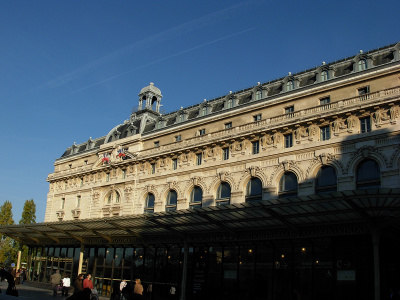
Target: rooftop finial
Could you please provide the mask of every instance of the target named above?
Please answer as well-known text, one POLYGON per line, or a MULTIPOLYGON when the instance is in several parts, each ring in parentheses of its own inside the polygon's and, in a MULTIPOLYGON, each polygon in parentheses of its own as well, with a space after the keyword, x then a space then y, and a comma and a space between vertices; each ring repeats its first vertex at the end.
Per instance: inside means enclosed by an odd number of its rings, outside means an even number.
POLYGON ((205 99, 202 101, 206 102, 208 100, 205 99))
POLYGON ((363 50, 360 50, 359 53, 362 54, 363 52, 363 50))
POLYGON ((229 94, 232 94, 232 91, 229 91, 229 94))
POLYGON ((152 82, 149 83, 151 84, 149 85, 154 86, 154 83, 152 82))
POLYGON ((325 65, 325 61, 324 62, 323 60, 322 65, 325 65))
POLYGON ((288 72, 288 75, 291 76, 293 74, 290 72, 288 72))
POLYGON ((260 85, 262 83, 258 82, 257 81, 257 85, 260 85))

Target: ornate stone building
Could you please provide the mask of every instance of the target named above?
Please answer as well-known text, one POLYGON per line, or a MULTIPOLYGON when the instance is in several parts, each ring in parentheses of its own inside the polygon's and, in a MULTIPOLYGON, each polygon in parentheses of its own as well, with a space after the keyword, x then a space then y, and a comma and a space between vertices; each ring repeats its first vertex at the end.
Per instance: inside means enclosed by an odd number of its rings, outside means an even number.
MULTIPOLYGON (((32 245, 32 257, 40 257, 39 251, 53 257, 57 248, 73 249, 70 256, 76 259, 76 268, 94 271, 97 286, 105 294, 109 293, 113 282, 139 274, 149 283, 158 284, 161 298, 163 285, 178 285, 182 299, 286 299, 297 293, 308 299, 379 299, 382 289, 380 276, 388 280, 400 279, 399 274, 388 267, 389 263, 383 256, 393 254, 388 244, 398 243, 399 214, 400 114, 400 43, 349 58, 264 83, 167 114, 160 112, 162 93, 153 83, 139 91, 138 105, 123 123, 114 127, 107 135, 69 147, 55 163, 55 170, 47 179, 50 184, 44 223, 23 232, 18 226, 3 231, 32 245), (143 268, 127 272, 107 265, 107 254, 112 251, 111 262, 115 263, 118 253, 126 259, 128 255, 126 251, 145 251, 153 266, 141 261, 143 268), (159 249, 176 255, 176 279, 157 278, 159 249)), ((400 265, 400 260, 396 258, 389 264, 400 265)))

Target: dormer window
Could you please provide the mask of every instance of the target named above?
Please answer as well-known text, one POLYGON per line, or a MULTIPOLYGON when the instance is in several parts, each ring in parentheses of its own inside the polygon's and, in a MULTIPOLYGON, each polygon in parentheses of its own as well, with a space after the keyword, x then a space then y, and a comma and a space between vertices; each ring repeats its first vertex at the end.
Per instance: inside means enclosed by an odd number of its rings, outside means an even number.
POLYGON ((366 59, 360 59, 358 63, 358 71, 362 71, 367 69, 367 63, 366 59))
POLYGON ((293 80, 289 80, 286 85, 287 91, 290 91, 294 90, 294 82, 293 80))
POLYGON ((324 70, 326 71, 322 71, 321 74, 321 82, 326 81, 329 79, 329 75, 328 71, 324 70))
POLYGON ((233 99, 231 98, 229 98, 227 102, 227 108, 233 108, 233 99))
POLYGON ((261 90, 257 90, 256 93, 256 99, 254 100, 258 100, 262 99, 263 95, 262 94, 262 90, 260 89, 261 90))
POLYGON ((159 141, 155 141, 154 143, 154 147, 157 148, 160 146, 159 141))
POLYGON ((200 129, 198 132, 199 135, 202 136, 200 135, 205 135, 205 129, 200 129))
POLYGON ((201 110, 201 116, 206 116, 207 114, 207 106, 203 106, 201 110))

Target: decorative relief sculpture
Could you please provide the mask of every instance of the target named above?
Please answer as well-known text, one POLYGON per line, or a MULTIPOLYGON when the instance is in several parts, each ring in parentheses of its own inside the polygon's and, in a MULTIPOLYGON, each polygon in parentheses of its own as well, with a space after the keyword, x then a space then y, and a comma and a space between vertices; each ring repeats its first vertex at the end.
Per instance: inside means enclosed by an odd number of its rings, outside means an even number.
POLYGON ((381 109, 377 109, 371 116, 372 120, 375 124, 376 127, 381 127, 382 123, 390 119, 390 118, 385 110, 381 109))
POLYGON ((281 146, 283 139, 283 135, 282 133, 276 132, 275 134, 274 132, 273 139, 273 147, 277 148, 281 146))
POLYGON ((396 124, 396 120, 399 116, 399 107, 394 105, 390 107, 389 112, 390 116, 390 120, 391 124, 396 124))
POLYGON ((319 127, 317 125, 313 124, 311 124, 308 128, 308 132, 309 140, 312 141, 315 139, 316 140, 318 140, 319 134, 319 127))
POLYGON ((294 134, 296 141, 296 143, 300 143, 302 139, 308 137, 308 133, 306 128, 302 126, 298 126, 294 132, 294 134))
POLYGON ((347 131, 350 133, 354 132, 353 131, 356 127, 359 121, 359 120, 356 116, 352 115, 349 115, 346 121, 347 125, 347 131))
POLYGON ((331 127, 333 132, 335 136, 338 136, 342 130, 348 128, 343 119, 337 118, 331 123, 331 127))

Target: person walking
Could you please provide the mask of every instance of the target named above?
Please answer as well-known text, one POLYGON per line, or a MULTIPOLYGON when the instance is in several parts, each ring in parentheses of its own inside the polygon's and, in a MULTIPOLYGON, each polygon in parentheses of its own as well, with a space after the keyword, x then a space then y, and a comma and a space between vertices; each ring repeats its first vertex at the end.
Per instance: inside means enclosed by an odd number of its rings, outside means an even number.
POLYGON ((57 269, 55 273, 50 276, 50 280, 52 285, 53 292, 53 296, 56 296, 57 294, 58 285, 60 284, 61 280, 61 276, 58 269, 57 269))
POLYGON ((83 275, 81 274, 79 274, 77 279, 75 280, 74 285, 74 289, 73 294, 76 294, 82 291, 83 291, 83 287, 82 283, 83 275))
POLYGON ((68 294, 70 286, 70 280, 69 275, 65 275, 63 279, 62 280, 63 285, 62 290, 62 296, 64 296, 68 297, 68 294))
POLYGON ((96 289, 94 289, 93 284, 93 282, 91 280, 91 274, 88 274, 86 278, 83 282, 83 289, 88 288, 91 290, 92 299, 98 300, 98 293, 96 289))
POLYGON ((141 280, 139 279, 135 279, 134 294, 134 295, 133 299, 143 299, 143 287, 141 283, 141 280))
POLYGON ((125 298, 123 294, 123 290, 127 285, 126 279, 123 279, 120 284, 120 293, 121 297, 120 298, 121 300, 125 300, 125 298))

